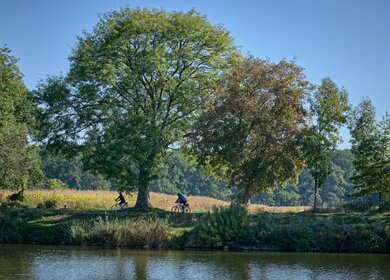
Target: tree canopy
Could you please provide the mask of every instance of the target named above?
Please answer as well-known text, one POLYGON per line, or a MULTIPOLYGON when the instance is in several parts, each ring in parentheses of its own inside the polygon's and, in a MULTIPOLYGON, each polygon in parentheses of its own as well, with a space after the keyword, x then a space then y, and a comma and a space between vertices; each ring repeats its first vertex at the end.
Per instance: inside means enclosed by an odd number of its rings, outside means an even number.
POLYGON ((351 151, 354 156, 354 171, 352 179, 357 190, 357 196, 363 196, 369 194, 373 194, 377 193, 382 194, 390 191, 390 118, 387 112, 379 123, 376 120, 376 116, 375 109, 369 99, 365 99, 356 107, 351 116, 350 128, 351 134, 351 151))
POLYGON ((254 195, 265 191, 275 186, 295 181, 303 167, 303 160, 301 151, 298 144, 301 133, 305 125, 305 111, 303 105, 305 95, 311 88, 304 76, 301 67, 283 60, 276 64, 252 57, 248 57, 236 66, 222 78, 222 86, 215 91, 213 97, 208 103, 204 111, 194 125, 189 137, 191 149, 196 156, 199 163, 203 165, 220 166, 223 174, 229 178, 230 182, 240 190, 240 200, 245 203, 254 195))
POLYGON ((346 91, 337 87, 329 78, 325 78, 315 93, 311 101, 311 114, 313 123, 309 126, 304 135, 302 142, 302 148, 305 158, 306 165, 314 179, 314 185, 315 189, 314 196, 314 210, 317 206, 317 189, 323 186, 327 177, 333 170, 332 156, 337 147, 337 145, 341 140, 339 133, 339 129, 342 124, 346 123, 349 108, 348 99, 348 95, 346 91))
POLYGON ((53 77, 42 83, 37 92, 38 99, 43 109, 43 118, 47 128, 47 142, 50 147, 59 148, 81 152, 85 166, 102 174, 109 180, 114 180, 119 187, 138 191, 137 207, 148 207, 149 182, 157 177, 157 168, 160 161, 164 159, 167 150, 178 147, 180 140, 189 128, 193 117, 215 85, 220 75, 236 55, 235 48, 227 31, 220 26, 212 26, 205 17, 194 11, 186 13, 160 10, 146 10, 126 8, 106 14, 100 20, 91 33, 85 33, 81 36, 70 58, 71 66, 69 74, 65 77, 53 77))
POLYGON ((38 155, 35 149, 28 144, 27 137, 31 130, 33 122, 33 117, 32 112, 33 108, 33 104, 29 98, 27 90, 23 82, 23 77, 17 66, 17 59, 10 54, 10 50, 6 48, 0 48, 0 188, 21 189, 28 187, 30 185, 37 185, 42 178, 42 174, 38 155))

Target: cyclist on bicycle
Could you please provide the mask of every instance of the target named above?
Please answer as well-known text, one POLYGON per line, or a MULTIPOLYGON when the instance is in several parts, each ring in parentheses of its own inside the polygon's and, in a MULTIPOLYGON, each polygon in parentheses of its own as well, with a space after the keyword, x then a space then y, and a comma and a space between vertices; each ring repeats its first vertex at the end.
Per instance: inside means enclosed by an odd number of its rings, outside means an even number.
POLYGON ((120 201, 119 206, 121 206, 125 204, 126 202, 126 201, 121 191, 120 190, 118 198, 115 199, 116 202, 120 201))
POLYGON ((186 198, 183 194, 179 193, 177 194, 178 196, 178 200, 177 198, 176 203, 179 203, 179 206, 182 211, 184 210, 185 206, 188 206, 188 203, 186 198))

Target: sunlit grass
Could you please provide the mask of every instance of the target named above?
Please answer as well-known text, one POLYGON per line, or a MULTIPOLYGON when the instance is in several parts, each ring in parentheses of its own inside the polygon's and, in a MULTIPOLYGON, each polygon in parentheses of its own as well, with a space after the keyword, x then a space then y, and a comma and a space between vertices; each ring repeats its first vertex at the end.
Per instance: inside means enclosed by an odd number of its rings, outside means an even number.
MULTIPOLYGON (((113 204, 115 204, 115 199, 119 194, 114 191, 76 190, 66 189, 64 190, 29 190, 25 191, 26 203, 32 207, 42 204, 49 200, 56 200, 58 208, 64 208, 65 203, 68 209, 82 210, 105 209, 110 209, 113 204)), ((214 206, 227 206, 231 203, 206 196, 187 196, 188 201, 193 213, 211 211, 214 206)), ((301 212, 309 209, 309 207, 301 206, 290 206, 292 207, 282 206, 282 207, 251 204, 248 211, 252 214, 260 212, 282 213, 291 212, 301 212)), ((151 206, 160 209, 170 211, 178 196, 174 195, 150 192, 150 198, 151 206)), ((124 195, 128 202, 130 208, 136 204, 137 194, 133 192, 132 196, 124 195)), ((13 193, 12 191, 0 190, 0 202, 5 202, 8 196, 13 193)))

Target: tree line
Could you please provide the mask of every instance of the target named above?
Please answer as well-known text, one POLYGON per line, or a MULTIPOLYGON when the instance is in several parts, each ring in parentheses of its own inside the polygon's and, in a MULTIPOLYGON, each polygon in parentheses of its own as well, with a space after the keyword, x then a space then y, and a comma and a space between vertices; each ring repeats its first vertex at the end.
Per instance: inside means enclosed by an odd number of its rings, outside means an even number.
POLYGON ((143 208, 149 207, 149 190, 156 190, 170 192, 179 188, 173 182, 179 181, 183 190, 187 178, 200 178, 197 187, 187 185, 189 193, 200 194, 199 186, 208 192, 223 197, 233 190, 235 199, 246 204, 250 199, 272 191, 282 193, 296 185, 305 176, 314 182, 313 202, 316 208, 318 194, 334 178, 352 179, 356 196, 362 196, 374 193, 384 194, 390 191, 389 131, 390 119, 387 112, 378 123, 371 101, 365 98, 355 109, 349 104, 348 93, 329 78, 324 78, 319 86, 310 83, 303 73, 303 68, 292 61, 282 60, 276 63, 250 56, 245 57, 240 53, 228 31, 224 27, 210 24, 205 16, 193 10, 188 13, 126 8, 105 14, 90 33, 85 32, 80 36, 69 57, 70 69, 66 75, 50 77, 40 82, 36 89, 28 91, 24 85, 15 59, 6 47, 0 50, 0 151, 1 157, 0 184, 1 188, 20 189, 44 184, 54 187, 61 187, 61 181, 72 187, 108 188, 138 192, 136 207, 143 208), (348 125, 351 135, 352 175, 346 178, 335 161, 338 155, 337 146, 342 140, 338 131, 342 125, 348 125), (51 169, 67 166, 72 176, 56 178, 50 174, 62 173, 51 169))

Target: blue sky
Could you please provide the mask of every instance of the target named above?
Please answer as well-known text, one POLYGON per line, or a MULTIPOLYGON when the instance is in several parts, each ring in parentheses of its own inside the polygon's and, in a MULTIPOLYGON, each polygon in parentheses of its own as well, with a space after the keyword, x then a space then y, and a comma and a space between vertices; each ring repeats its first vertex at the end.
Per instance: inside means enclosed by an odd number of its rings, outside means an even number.
MULTIPOLYGON (((226 1, 214 0, 168 0, 164 1, 76 0, 59 1, 45 0, 0 0, 0 46, 6 45, 19 60, 18 64, 25 77, 25 83, 30 90, 36 87, 38 80, 48 76, 67 72, 69 66, 67 58, 76 41, 76 36, 81 35, 83 30, 90 31, 97 22, 100 14, 127 6, 133 7, 162 8, 168 10, 187 11, 193 8, 208 16, 211 23, 224 25, 234 38, 236 43, 244 54, 250 53, 260 58, 268 58, 273 61, 278 61, 283 58, 296 60, 297 64, 305 68, 305 74, 311 82, 319 84, 322 78, 329 77, 339 86, 345 88, 349 93, 351 103, 356 106, 363 97, 369 96, 377 110, 378 117, 390 108, 390 33, 390 0, 270 0, 266 1, 256 0, 226 1)), ((343 134, 348 142, 348 137, 344 129, 343 134)), ((340 147, 349 146, 347 142, 340 147)))

